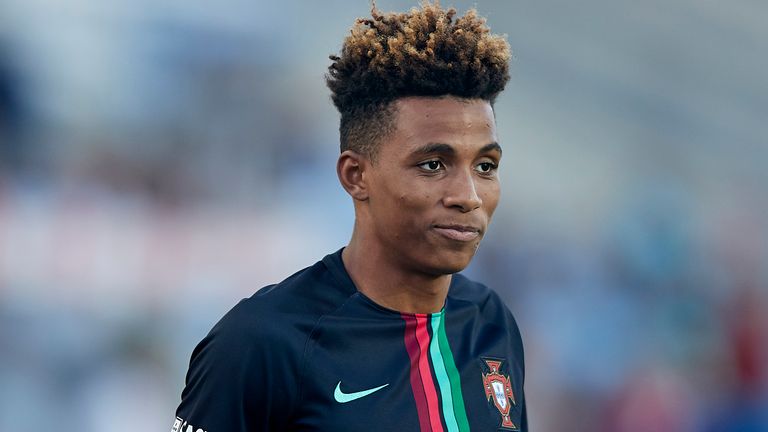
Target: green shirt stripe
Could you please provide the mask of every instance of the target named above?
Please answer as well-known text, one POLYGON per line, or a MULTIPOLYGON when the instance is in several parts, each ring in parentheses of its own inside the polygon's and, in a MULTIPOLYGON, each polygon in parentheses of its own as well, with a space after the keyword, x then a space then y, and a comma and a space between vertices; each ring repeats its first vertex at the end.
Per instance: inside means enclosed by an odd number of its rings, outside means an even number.
POLYGON ((444 322, 441 322, 437 331, 438 337, 437 337, 444 366, 449 378, 452 396, 453 405, 453 409, 460 432, 469 432, 470 430, 462 393, 460 377, 447 339, 444 322))
POLYGON ((431 324, 433 335, 431 340, 429 349, 442 400, 443 415, 448 432, 459 432, 459 428, 454 411, 454 403, 452 399, 451 384, 444 363, 440 345, 438 341, 438 336, 441 326, 443 313, 432 314, 431 320, 431 324))

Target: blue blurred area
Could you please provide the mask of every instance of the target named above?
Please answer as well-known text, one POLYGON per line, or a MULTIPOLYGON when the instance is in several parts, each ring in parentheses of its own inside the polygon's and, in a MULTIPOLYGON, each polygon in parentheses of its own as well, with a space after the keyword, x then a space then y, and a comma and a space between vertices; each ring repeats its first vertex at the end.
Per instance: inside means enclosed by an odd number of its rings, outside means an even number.
MULTIPOLYGON (((366 1, 196 2, 6 0, 0 4, 0 430, 100 431, 163 430, 171 425, 192 348, 222 314, 242 298, 345 245, 351 230, 354 210, 335 177, 338 118, 323 80, 329 54, 336 53, 354 18, 369 13, 366 1)), ((505 156, 502 166, 503 198, 490 231, 468 273, 498 290, 518 318, 527 347, 527 397, 534 430, 711 432, 768 431, 768 173, 768 45, 768 4, 758 1, 512 1, 454 2, 461 12, 476 4, 496 32, 507 34, 514 51, 512 81, 495 106, 505 156)), ((381 10, 404 10, 410 1, 378 1, 381 10)))

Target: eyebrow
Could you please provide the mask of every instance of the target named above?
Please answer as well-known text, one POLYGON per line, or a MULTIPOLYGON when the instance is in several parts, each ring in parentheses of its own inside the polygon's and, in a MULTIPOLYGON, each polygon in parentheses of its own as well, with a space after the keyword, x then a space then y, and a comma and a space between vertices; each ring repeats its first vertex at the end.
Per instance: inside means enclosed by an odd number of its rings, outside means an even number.
MULTIPOLYGON (((429 143, 414 150, 412 154, 416 155, 441 154, 449 156, 455 155, 456 151, 451 145, 443 143, 429 143)), ((487 152, 496 151, 500 154, 502 154, 502 147, 496 142, 492 142, 482 147, 478 152, 478 154, 487 153, 487 152)))
POLYGON ((497 151, 501 156, 502 153, 502 149, 500 145, 496 142, 492 142, 492 143, 485 145, 483 148, 482 147, 478 153, 485 153, 493 151, 497 151))

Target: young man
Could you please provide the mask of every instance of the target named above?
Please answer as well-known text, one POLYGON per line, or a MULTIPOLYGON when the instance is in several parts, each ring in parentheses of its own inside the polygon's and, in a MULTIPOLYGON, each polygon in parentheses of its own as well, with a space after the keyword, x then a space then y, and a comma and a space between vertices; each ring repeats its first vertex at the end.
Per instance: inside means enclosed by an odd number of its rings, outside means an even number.
POLYGON ((341 115, 341 153, 336 167, 341 184, 354 200, 356 221, 349 245, 276 285, 266 287, 233 308, 194 350, 173 432, 320 431, 521 431, 528 430, 523 389, 524 369, 521 337, 512 315, 493 291, 456 273, 467 267, 486 231, 499 197, 498 165, 502 154, 496 135, 493 101, 508 81, 509 48, 503 38, 491 35, 484 21, 472 11, 457 19, 455 10, 428 3, 405 14, 380 14, 374 7, 372 19, 358 20, 329 69, 328 84, 341 115))

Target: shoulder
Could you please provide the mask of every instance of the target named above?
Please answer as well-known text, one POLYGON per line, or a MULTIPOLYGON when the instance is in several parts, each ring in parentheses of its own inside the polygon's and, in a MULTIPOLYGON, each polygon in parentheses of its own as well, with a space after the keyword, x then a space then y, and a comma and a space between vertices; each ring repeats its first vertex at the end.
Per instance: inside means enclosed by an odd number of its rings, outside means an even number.
POLYGON ((505 303, 495 291, 484 284, 472 280, 461 274, 454 274, 449 293, 449 299, 452 301, 474 309, 480 319, 495 326, 503 326, 512 339, 521 344, 521 335, 516 321, 512 313, 505 303))
POLYGON ((242 300, 223 317, 193 351, 177 416, 195 425, 204 425, 204 430, 286 430, 288 421, 299 403, 305 359, 304 352, 313 330, 322 316, 336 309, 350 296, 348 283, 333 275, 332 265, 323 260, 294 274, 280 283, 263 288, 250 297, 242 300))
POLYGON ((452 280, 449 292, 449 297, 459 301, 468 302, 474 305, 484 311, 508 310, 504 303, 497 293, 484 284, 472 280, 461 274, 454 274, 452 280))
POLYGON ((262 342, 275 342, 281 346, 290 341, 299 342, 303 337, 308 337, 319 318, 337 308, 355 292, 335 276, 327 261, 337 253, 331 255, 311 266, 300 270, 279 283, 262 288, 250 297, 242 300, 227 313, 213 328, 210 335, 223 341, 242 344, 243 340, 262 342))

